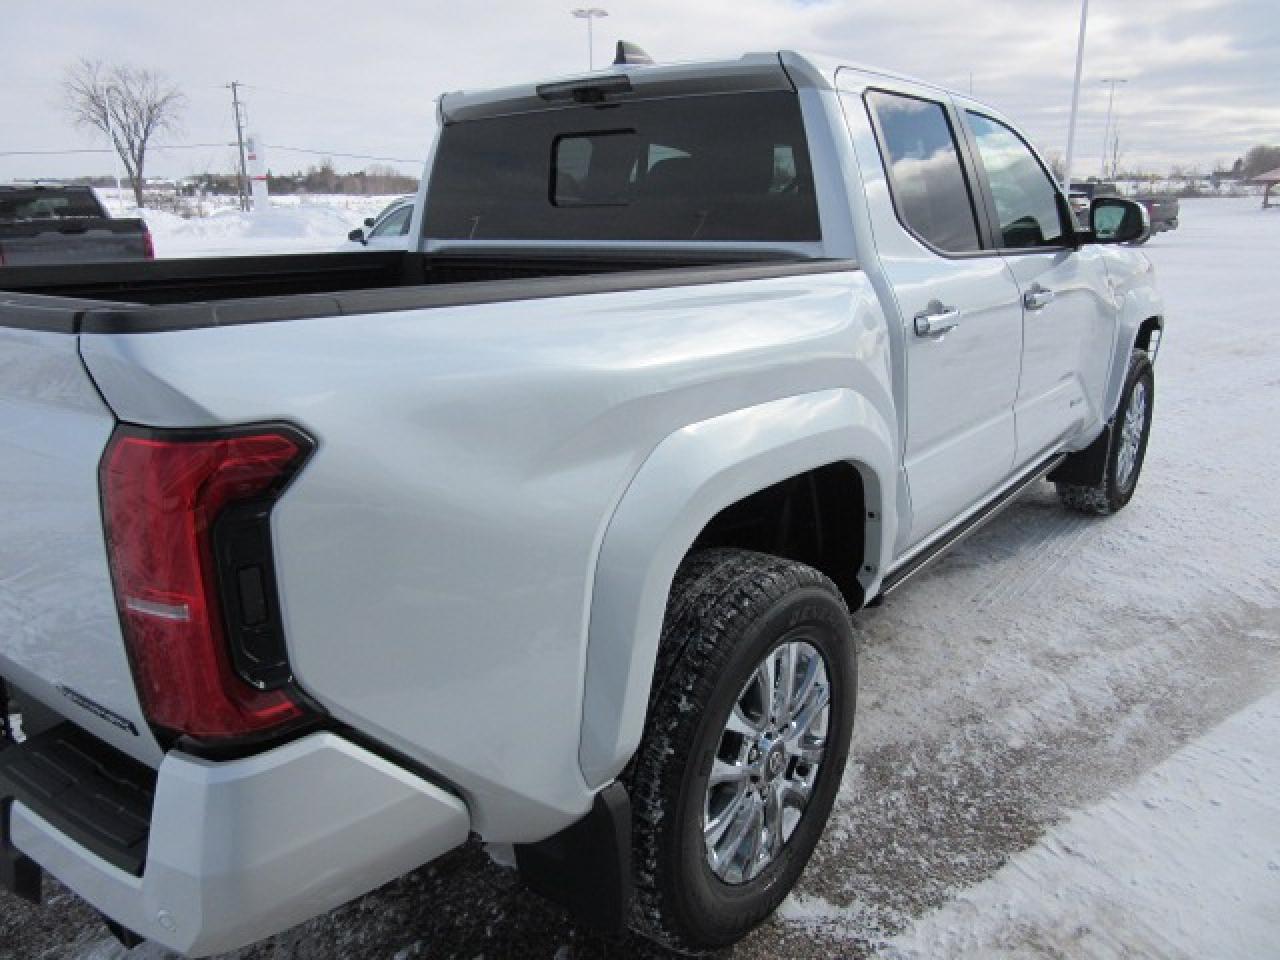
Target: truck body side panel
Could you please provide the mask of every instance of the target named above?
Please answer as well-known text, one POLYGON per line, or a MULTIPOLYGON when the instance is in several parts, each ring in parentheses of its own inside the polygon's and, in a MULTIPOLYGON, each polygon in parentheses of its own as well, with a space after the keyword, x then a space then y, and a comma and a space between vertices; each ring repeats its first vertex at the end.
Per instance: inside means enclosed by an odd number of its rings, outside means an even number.
POLYGON ((609 520, 640 465, 665 438, 691 424, 769 401, 838 388, 856 391, 889 415, 887 344, 878 308, 861 273, 851 270, 734 282, 136 335, 84 334, 81 347, 98 385, 121 419, 157 426, 196 426, 272 420, 292 421, 317 440, 315 455, 272 512, 273 534, 290 659, 299 684, 342 721, 431 768, 458 786, 486 840, 539 840, 587 812, 592 794, 578 766, 588 625, 596 558, 609 520), (146 398, 176 394, 188 402, 151 404, 146 398))
POLYGON ((115 420, 96 392, 82 364, 74 335, 0 326, 0 543, 0 673, 23 691, 124 752, 154 767, 162 756, 140 709, 123 641, 107 561, 98 491, 98 463, 115 420))

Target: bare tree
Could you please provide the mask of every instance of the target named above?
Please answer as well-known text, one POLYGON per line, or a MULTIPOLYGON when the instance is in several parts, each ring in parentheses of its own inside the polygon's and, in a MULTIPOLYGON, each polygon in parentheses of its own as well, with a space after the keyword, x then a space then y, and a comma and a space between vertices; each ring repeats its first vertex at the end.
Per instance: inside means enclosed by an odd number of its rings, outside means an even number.
POLYGON ((176 131, 187 100, 181 91, 159 73, 122 65, 108 65, 99 61, 82 59, 66 71, 63 83, 66 108, 77 127, 95 129, 109 136, 126 169, 138 208, 143 205, 144 168, 148 147, 154 135, 161 131, 176 131))

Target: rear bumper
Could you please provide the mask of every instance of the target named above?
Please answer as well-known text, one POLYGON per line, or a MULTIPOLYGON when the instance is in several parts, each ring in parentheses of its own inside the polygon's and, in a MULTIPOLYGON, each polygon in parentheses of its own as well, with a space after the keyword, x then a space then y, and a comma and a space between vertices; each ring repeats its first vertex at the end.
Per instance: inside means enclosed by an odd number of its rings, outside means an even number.
POLYGON ((119 924, 168 948, 195 957, 242 947, 335 907, 433 859, 464 842, 471 824, 462 800, 334 734, 320 732, 243 760, 212 762, 176 753, 167 754, 158 773, 142 875, 136 875, 99 857, 16 798, 11 805, 9 832, 12 845, 119 924))

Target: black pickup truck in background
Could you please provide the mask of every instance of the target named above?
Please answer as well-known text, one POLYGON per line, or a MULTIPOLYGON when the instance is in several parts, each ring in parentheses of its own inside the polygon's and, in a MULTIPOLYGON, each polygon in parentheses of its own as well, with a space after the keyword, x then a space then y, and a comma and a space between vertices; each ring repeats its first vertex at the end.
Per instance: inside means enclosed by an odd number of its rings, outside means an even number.
POLYGON ((29 265, 97 261, 154 259, 154 249, 150 232, 142 219, 112 219, 91 188, 86 186, 0 186, 0 265, 29 265))
MULTIPOLYGON (((1179 224, 1180 205, 1177 197, 1171 194, 1147 192, 1128 197, 1141 203, 1148 211, 1152 235, 1163 232, 1177 229, 1179 224)), ((1095 180, 1071 182, 1068 201, 1079 222, 1086 221, 1091 201, 1098 197, 1122 196, 1115 183, 1095 180)))

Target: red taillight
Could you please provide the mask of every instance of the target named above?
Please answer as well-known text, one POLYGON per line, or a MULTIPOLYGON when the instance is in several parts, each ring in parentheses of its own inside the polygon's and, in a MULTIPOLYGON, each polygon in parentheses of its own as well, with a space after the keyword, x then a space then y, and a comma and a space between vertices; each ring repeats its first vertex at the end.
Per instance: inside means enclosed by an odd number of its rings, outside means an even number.
POLYGON ((155 259, 155 250, 153 238, 148 228, 143 224, 144 254, 144 259, 155 259))
POLYGON ((292 429, 276 428, 207 435, 178 431, 147 431, 121 426, 113 436, 102 461, 101 482, 108 549, 118 607, 142 705, 154 726, 202 740, 249 736, 303 718, 304 711, 285 689, 260 689, 237 673, 228 644, 215 550, 215 524, 229 507, 246 502, 268 502, 279 494, 310 451, 310 441, 292 429))

